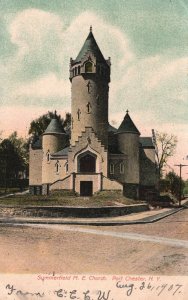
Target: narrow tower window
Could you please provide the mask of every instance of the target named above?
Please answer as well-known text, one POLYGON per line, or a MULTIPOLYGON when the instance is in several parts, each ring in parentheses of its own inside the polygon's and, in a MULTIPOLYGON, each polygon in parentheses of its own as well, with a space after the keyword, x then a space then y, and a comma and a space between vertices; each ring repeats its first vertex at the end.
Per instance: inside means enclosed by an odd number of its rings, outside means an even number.
POLYGON ((78 120, 80 120, 81 110, 79 108, 77 111, 77 116, 78 120))
POLYGON ((67 161, 65 165, 66 175, 68 172, 68 162, 67 161))
POLYGON ((91 105, 89 101, 86 106, 87 108, 87 113, 90 113, 91 111, 91 105))
POLYGON ((77 66, 75 69, 75 77, 77 74, 77 66))
POLYGON ((92 63, 91 62, 87 62, 85 65, 85 72, 87 73, 91 73, 92 71, 92 63))
POLYGON ((47 161, 49 164, 50 160, 50 153, 48 149, 48 152, 46 154, 47 161))
POLYGON ((78 66, 78 74, 80 74, 80 66, 78 66))
POLYGON ((58 160, 57 161, 55 165, 56 173, 56 174, 60 174, 59 173, 60 164, 58 160))
POLYGON ((91 85, 90 80, 87 84, 88 92, 89 93, 90 93, 91 85))

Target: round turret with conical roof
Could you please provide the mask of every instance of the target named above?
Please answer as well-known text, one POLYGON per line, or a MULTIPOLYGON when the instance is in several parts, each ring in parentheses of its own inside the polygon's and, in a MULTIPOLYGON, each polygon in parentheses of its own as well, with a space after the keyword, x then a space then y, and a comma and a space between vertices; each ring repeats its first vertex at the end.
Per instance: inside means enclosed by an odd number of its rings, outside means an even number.
POLYGON ((140 133, 139 131, 133 122, 129 114, 129 111, 127 110, 126 114, 116 133, 114 133, 118 135, 118 147, 121 152, 127 155, 128 165, 127 163, 128 168, 126 171, 125 176, 129 179, 129 183, 138 183, 139 181, 139 139, 140 133))
POLYGON ((66 134, 59 120, 58 119, 55 110, 55 115, 48 126, 43 134, 42 139, 43 158, 42 163, 42 193, 44 194, 48 194, 49 190, 49 184, 54 180, 53 177, 53 172, 51 172, 52 168, 51 164, 53 165, 54 161, 51 161, 51 155, 65 148, 66 140, 66 134))
POLYGON ((72 87, 71 116, 72 114, 71 142, 74 146, 75 143, 82 134, 86 127, 92 127, 103 145, 107 146, 108 128, 108 94, 110 78, 110 59, 105 60, 102 53, 97 44, 92 32, 92 28, 90 28, 89 34, 84 44, 75 60, 71 59, 70 64, 70 79, 72 87))
POLYGON ((43 134, 42 141, 43 150, 44 154, 48 152, 48 153, 52 154, 64 148, 65 147, 66 139, 66 134, 60 122, 57 117, 56 112, 55 111, 55 115, 54 118, 53 118, 43 134))

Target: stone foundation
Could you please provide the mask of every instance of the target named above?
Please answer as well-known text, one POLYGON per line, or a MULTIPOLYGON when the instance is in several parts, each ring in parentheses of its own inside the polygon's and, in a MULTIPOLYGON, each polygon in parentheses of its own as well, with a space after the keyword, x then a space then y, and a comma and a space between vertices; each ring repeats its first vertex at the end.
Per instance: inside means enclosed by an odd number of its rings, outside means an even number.
POLYGON ((126 215, 128 214, 141 212, 149 210, 149 206, 146 204, 139 204, 137 205, 133 205, 117 207, 93 207, 89 208, 83 207, 33 207, 29 206, 25 207, 0 207, 0 216, 3 217, 33 217, 56 218, 84 218, 113 217, 126 215))
POLYGON ((129 183, 125 183, 123 187, 123 195, 128 198, 138 200, 139 198, 139 185, 137 184, 129 183))

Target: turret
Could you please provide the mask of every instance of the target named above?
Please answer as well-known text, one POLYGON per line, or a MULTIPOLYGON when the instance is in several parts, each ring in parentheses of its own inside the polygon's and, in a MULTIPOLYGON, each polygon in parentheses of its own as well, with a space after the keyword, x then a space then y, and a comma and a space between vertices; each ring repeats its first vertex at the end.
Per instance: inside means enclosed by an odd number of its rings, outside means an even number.
POLYGON ((65 147, 66 139, 66 134, 62 126, 57 118, 56 114, 55 112, 55 116, 51 121, 47 128, 43 134, 42 141, 42 146, 44 154, 48 152, 51 154, 52 154, 64 148, 65 147))
POLYGON ((43 156, 42 165, 42 193, 44 194, 48 194, 49 190, 49 184, 54 180, 53 177, 52 167, 53 161, 51 161, 51 154, 52 154, 61 150, 65 147, 66 141, 66 136, 65 132, 62 127, 62 126, 57 118, 56 114, 55 112, 55 116, 51 121, 44 133, 43 132, 42 141, 43 156))
POLYGON ((128 163, 127 165, 128 167, 125 173, 125 182, 127 177, 128 179, 129 177, 128 183, 134 184, 138 184, 139 182, 139 139, 140 133, 134 124, 132 120, 129 115, 129 112, 127 111, 125 116, 116 133, 118 136, 118 147, 121 152, 127 155, 128 159, 128 163))
POLYGON ((92 127, 103 145, 107 147, 108 131, 108 94, 110 78, 110 59, 105 60, 97 44, 92 32, 92 28, 90 28, 89 34, 83 46, 75 60, 71 59, 70 62, 70 80, 72 84, 72 102, 71 113, 72 117, 71 134, 71 144, 74 145, 78 138, 85 131, 85 127, 92 127))

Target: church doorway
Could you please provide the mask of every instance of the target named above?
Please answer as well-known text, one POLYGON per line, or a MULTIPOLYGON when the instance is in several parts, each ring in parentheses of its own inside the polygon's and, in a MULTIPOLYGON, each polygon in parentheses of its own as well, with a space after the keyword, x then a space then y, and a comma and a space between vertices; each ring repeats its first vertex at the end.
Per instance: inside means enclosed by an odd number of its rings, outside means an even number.
POLYGON ((96 171, 96 156, 92 154, 88 153, 83 154, 85 155, 81 154, 83 155, 78 159, 78 171, 81 173, 95 173, 96 171))
POLYGON ((80 184, 80 196, 92 196, 93 194, 93 182, 91 181, 81 181, 80 184))

